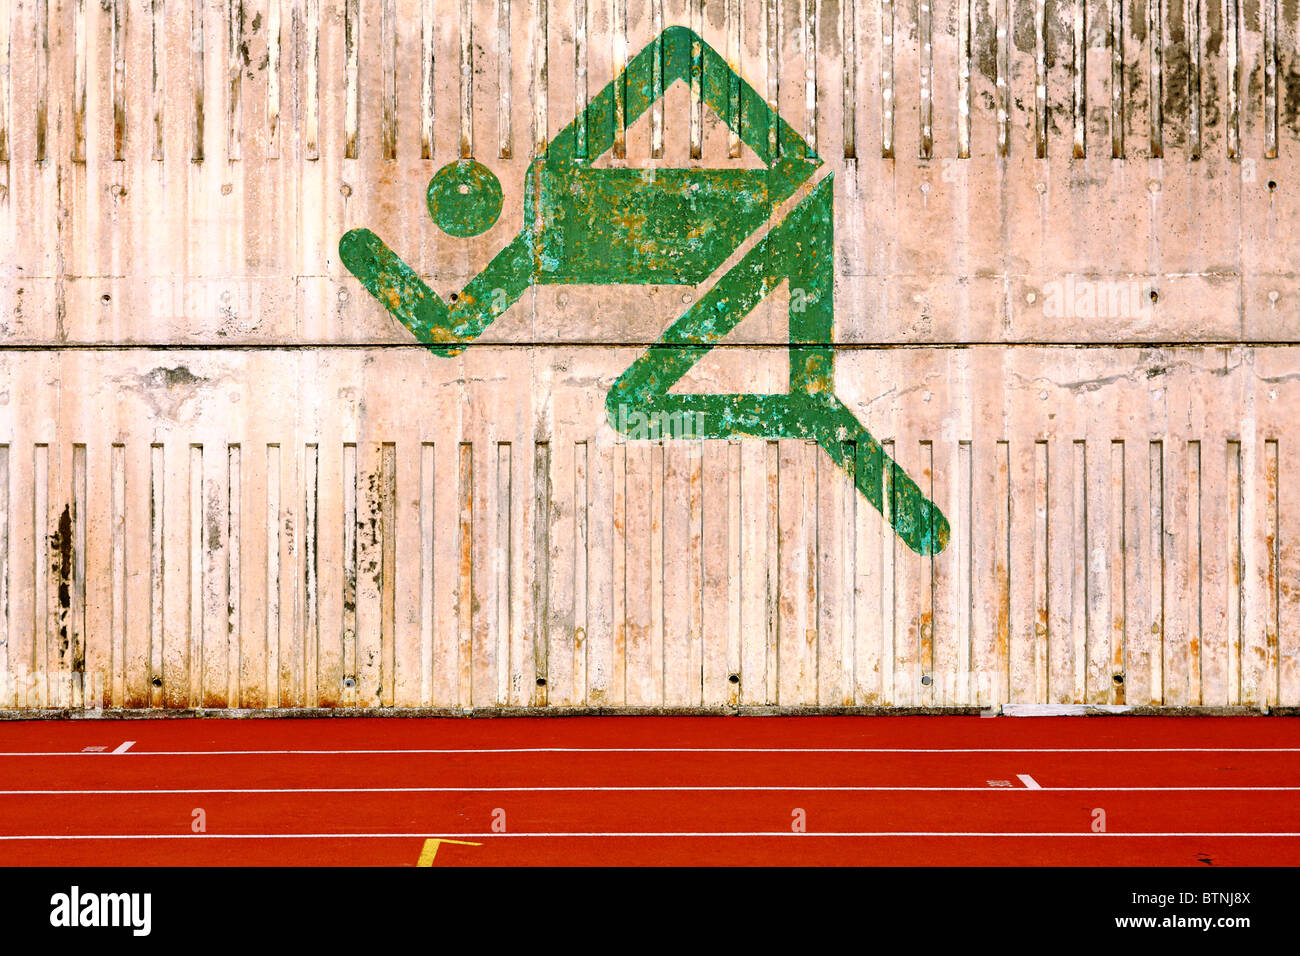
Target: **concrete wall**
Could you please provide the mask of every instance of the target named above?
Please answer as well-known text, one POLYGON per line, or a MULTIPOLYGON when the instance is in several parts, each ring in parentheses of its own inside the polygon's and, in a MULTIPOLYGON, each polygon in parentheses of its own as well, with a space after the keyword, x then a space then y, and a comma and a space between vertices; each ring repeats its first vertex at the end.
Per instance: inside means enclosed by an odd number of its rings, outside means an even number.
MULTIPOLYGON (((1274 706, 1300 704, 1300 514, 1293 502, 1300 465, 1300 287, 1296 274, 1300 53, 1295 4, 878 0, 227 0, 4 0, 0 41, 0 707, 544 707, 937 706, 1040 702, 1274 706), (700 283, 534 284, 456 355, 429 349, 340 262, 340 237, 369 228, 449 302, 525 226, 529 165, 667 25, 696 30, 823 161, 816 174, 700 283), (610 426, 606 395, 624 373, 817 186, 833 190, 833 338, 791 339, 803 288, 783 281, 674 385, 674 392, 788 395, 790 355, 829 355, 833 391, 898 469, 866 473, 824 434, 773 421, 664 440, 631 440, 610 426), (483 234, 456 239, 430 220, 425 189, 436 170, 471 155, 500 179, 503 211, 483 234), (901 474, 943 513, 949 535, 918 551, 897 533, 901 474)), ((760 169, 766 162, 706 101, 712 66, 694 87, 678 82, 624 130, 625 105, 611 117, 612 148, 577 161, 594 169, 760 169)), ((785 251, 785 267, 813 261, 813 247, 785 251)), ((601 247, 584 246, 581 265, 599 266, 601 247)))

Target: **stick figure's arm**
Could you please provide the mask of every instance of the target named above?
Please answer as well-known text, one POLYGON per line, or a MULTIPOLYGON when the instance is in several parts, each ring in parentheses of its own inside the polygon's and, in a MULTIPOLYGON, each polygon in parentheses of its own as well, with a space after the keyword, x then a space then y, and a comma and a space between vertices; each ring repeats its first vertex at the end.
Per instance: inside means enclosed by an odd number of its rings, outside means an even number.
POLYGON ((533 257, 526 233, 522 232, 511 242, 448 304, 375 234, 367 229, 354 229, 344 235, 339 244, 340 256, 344 265, 383 306, 436 355, 449 356, 461 352, 458 344, 475 338, 527 290, 533 278, 533 257))

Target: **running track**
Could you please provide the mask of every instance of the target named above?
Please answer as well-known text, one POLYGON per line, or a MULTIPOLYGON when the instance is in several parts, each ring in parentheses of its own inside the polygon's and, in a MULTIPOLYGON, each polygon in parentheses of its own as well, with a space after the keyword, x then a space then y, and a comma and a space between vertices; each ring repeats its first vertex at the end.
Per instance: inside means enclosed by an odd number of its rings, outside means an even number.
POLYGON ((0 722, 0 865, 336 865, 704 864, 1300 866, 1300 721, 1282 718, 658 717, 603 718, 155 719, 0 722), (1097 809, 1105 812, 1105 833, 1093 832, 1097 809), (200 809, 207 831, 192 832, 200 809))

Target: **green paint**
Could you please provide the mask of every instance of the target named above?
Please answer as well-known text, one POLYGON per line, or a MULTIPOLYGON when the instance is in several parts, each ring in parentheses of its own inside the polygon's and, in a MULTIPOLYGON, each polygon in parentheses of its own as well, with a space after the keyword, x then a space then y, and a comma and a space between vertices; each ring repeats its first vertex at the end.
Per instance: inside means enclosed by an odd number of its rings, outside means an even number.
MULTIPOLYGON (((524 228, 449 305, 371 231, 355 228, 339 241, 344 264, 381 303, 438 355, 457 354, 456 344, 474 338, 535 283, 628 284, 696 284, 706 277, 821 165, 821 161, 755 91, 736 76, 721 57, 687 28, 671 27, 632 59, 624 73, 594 97, 585 111, 554 138, 544 154, 532 160, 525 179, 524 228), (765 162, 762 170, 673 169, 641 170, 591 168, 591 162, 613 146, 616 92, 623 96, 629 126, 677 79, 697 85, 706 104, 721 116, 728 117, 733 76, 739 88, 739 136, 765 162)), ((443 221, 444 202, 455 204, 463 174, 455 163, 439 172, 429 186, 430 209, 440 227, 457 236, 481 232, 476 204, 465 204, 477 218, 460 225, 443 221)), ((485 178, 473 178, 474 195, 485 178)))
MULTIPOLYGON (((437 355, 455 355, 534 284, 697 284, 706 279, 814 175, 822 160, 711 47, 685 27, 670 27, 644 49, 529 166, 525 185, 524 228, 449 305, 370 230, 353 229, 339 241, 343 263, 384 306, 437 355), (632 124, 673 81, 685 80, 764 162, 764 169, 595 169, 590 162, 613 147, 616 96, 624 97, 627 123, 632 124)), ((833 301, 833 179, 828 175, 616 380, 605 402, 612 428, 637 438, 647 420, 669 423, 660 437, 802 439, 815 441, 852 476, 857 489, 884 514, 904 542, 918 553, 935 553, 947 546, 948 521, 834 394, 833 301), (669 395, 669 388, 783 281, 790 289, 788 393, 669 395)), ((452 235, 475 235, 490 226, 500 211, 500 186, 486 168, 463 161, 441 169, 429 186, 429 209, 439 226, 452 235)))
POLYGON ((496 176, 483 165, 473 160, 464 159, 447 165, 440 169, 430 181, 427 192, 427 203, 430 215, 439 228, 453 236, 462 238, 480 234, 492 226, 499 217, 502 205, 502 189, 496 176))
POLYGON ((525 233, 533 236, 536 282, 591 284, 696 284, 707 278, 749 236, 770 217, 774 206, 765 171, 700 169, 635 170, 631 169, 592 169, 586 166, 539 163, 535 169, 525 207, 525 233))

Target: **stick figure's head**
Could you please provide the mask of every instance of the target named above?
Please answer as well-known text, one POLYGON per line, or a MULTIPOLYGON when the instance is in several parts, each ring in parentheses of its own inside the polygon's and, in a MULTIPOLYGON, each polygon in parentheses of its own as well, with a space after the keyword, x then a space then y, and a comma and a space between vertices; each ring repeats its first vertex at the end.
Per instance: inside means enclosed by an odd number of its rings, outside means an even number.
POLYGON ((498 219, 502 206, 502 191, 499 179, 488 169, 473 159, 462 159, 442 167, 430 181, 427 192, 427 203, 430 214, 437 226, 450 235, 463 238, 478 235, 490 228, 498 219))

